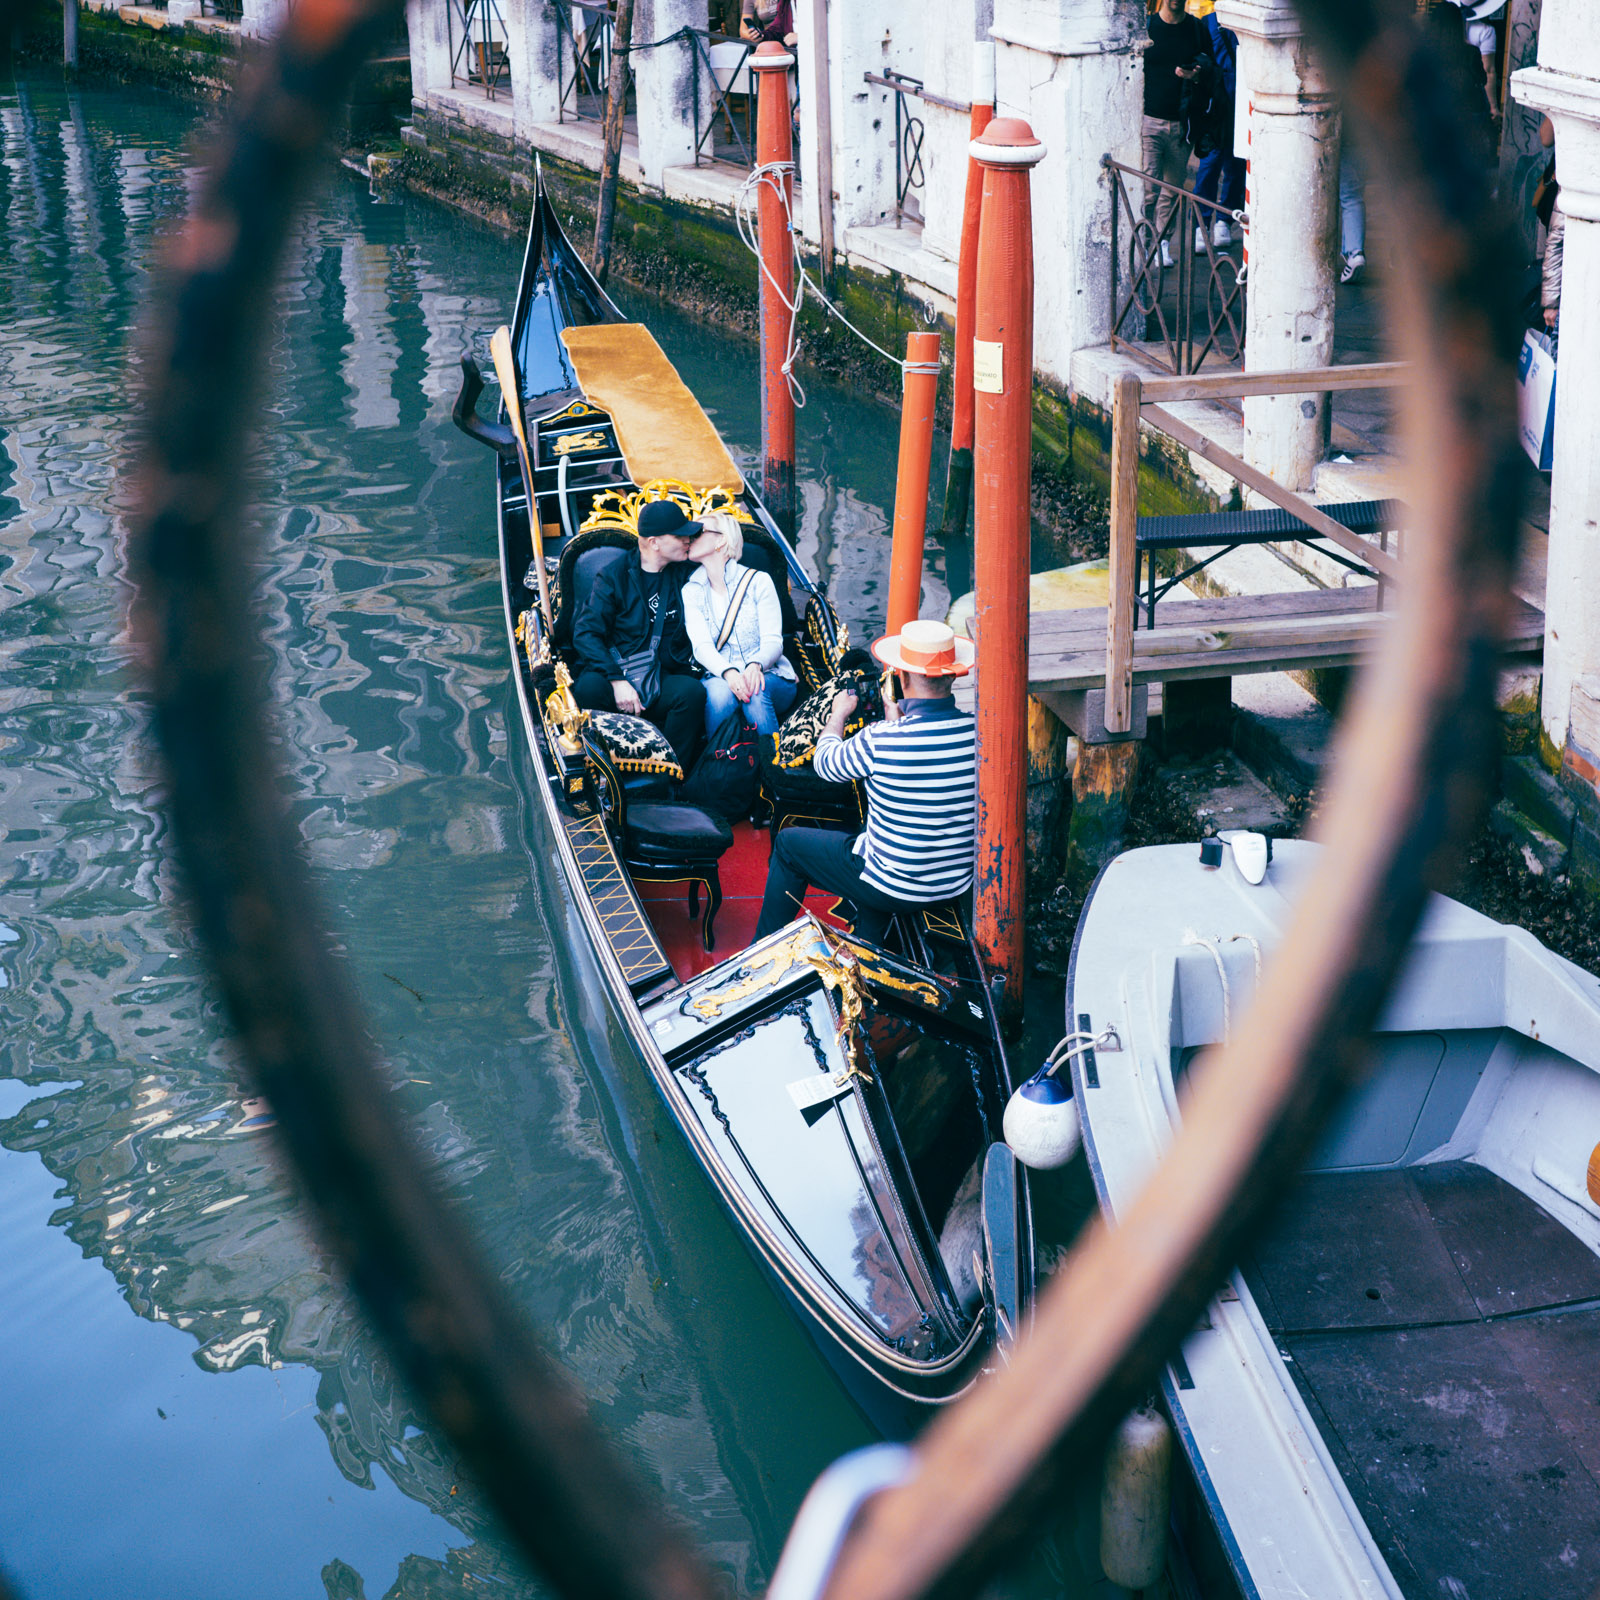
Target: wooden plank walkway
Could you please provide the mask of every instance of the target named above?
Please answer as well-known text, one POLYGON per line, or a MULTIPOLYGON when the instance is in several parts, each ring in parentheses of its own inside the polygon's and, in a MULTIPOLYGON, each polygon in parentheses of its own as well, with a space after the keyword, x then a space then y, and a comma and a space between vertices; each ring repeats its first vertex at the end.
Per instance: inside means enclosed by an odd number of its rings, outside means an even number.
MULTIPOLYGON (((1376 584, 1343 589, 1163 602, 1156 611, 1157 627, 1132 633, 1134 684, 1221 677, 1355 664, 1372 654, 1395 613, 1377 610, 1376 584)), ((1106 666, 1106 608, 1034 613, 1030 619, 1029 686, 1033 694, 1091 691, 1103 688, 1106 666)), ((1504 651, 1508 656, 1537 655, 1542 649, 1545 619, 1540 609, 1516 599, 1504 651)))

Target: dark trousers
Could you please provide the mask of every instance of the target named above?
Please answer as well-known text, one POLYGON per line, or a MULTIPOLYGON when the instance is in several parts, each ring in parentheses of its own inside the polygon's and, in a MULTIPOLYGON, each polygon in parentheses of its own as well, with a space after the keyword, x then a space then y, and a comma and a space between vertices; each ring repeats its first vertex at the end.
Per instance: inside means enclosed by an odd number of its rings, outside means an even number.
MULTIPOLYGON (((663 671, 657 701, 645 712, 646 718, 658 727, 671 745, 687 775, 704 742, 704 687, 699 677, 663 671)), ((587 670, 578 675, 573 687, 574 698, 582 709, 612 711, 617 710, 611 681, 599 670, 587 670)))
POLYGON ((853 928, 858 937, 882 946, 894 913, 917 908, 915 904, 890 897, 861 880, 864 861, 851 853, 853 836, 835 831, 802 827, 784 828, 775 838, 760 916, 754 937, 758 940, 784 926, 799 913, 808 885, 851 901, 855 909, 853 928))

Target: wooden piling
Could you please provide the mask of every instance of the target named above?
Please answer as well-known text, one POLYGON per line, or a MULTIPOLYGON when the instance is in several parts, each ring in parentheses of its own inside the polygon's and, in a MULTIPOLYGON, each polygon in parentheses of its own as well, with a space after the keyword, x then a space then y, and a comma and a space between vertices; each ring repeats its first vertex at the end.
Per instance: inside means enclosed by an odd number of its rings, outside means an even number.
POLYGON ((1138 441, 1142 383, 1137 373, 1123 372, 1116 381, 1112 412, 1110 539, 1104 724, 1108 734, 1127 734, 1132 726, 1132 640, 1137 600, 1138 557, 1136 548, 1138 441))
POLYGON ((1024 939, 1030 518, 1034 284, 1030 173, 1045 152, 1025 120, 996 118, 968 150, 984 169, 977 263, 973 353, 977 660, 978 819, 974 906, 975 938, 992 979, 1000 979, 1001 1024, 1012 1031, 1020 1025, 1024 971, 1024 939))
MULTIPOLYGON (((941 538, 962 538, 966 529, 970 505, 973 465, 974 409, 972 353, 976 292, 977 262, 983 190, 983 167, 969 154, 961 233, 959 242, 951 441, 941 538)), ((994 114, 994 45, 988 40, 975 45, 976 68, 968 138, 975 141, 985 132, 994 114)))
POLYGON ((794 246, 790 223, 793 211, 792 128, 787 71, 795 59, 775 40, 761 43, 749 59, 758 81, 757 164, 768 171, 759 185, 758 225, 761 262, 759 330, 761 352, 762 496, 766 508, 786 537, 793 540, 796 530, 795 446, 795 406, 784 365, 788 355, 794 293, 794 246))
POLYGON ((897 479, 894 508, 886 632, 893 634, 919 615, 933 431, 940 366, 940 336, 933 332, 913 332, 908 335, 904 375, 897 479))
POLYGON ((629 51, 631 41, 634 0, 616 0, 611 61, 603 113, 603 156, 595 228, 593 263, 596 278, 603 286, 608 277, 630 66, 629 51))

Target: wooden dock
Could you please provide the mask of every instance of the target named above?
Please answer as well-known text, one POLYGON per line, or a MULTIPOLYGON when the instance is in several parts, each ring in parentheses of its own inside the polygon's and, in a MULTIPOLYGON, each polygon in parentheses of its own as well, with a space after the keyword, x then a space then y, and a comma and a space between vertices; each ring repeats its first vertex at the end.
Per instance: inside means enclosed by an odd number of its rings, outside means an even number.
MULTIPOLYGON (((1159 402, 1371 387, 1406 382, 1410 374, 1400 363, 1282 372, 1146 378, 1133 369, 1119 373, 1113 390, 1108 607, 1033 614, 1030 619, 1028 689, 1089 746, 1144 738, 1148 685, 1354 665, 1375 654, 1393 619, 1394 585, 1405 583, 1399 555, 1338 519, 1196 431, 1159 402), (1305 536, 1337 544, 1379 581, 1346 588, 1164 602, 1155 608, 1155 627, 1137 628, 1139 553, 1138 475, 1141 411, 1155 429, 1229 473, 1237 483, 1287 514, 1305 536)), ((1507 659, 1538 658, 1543 649, 1544 615, 1536 606, 1515 598, 1503 648, 1507 659)), ((1193 519, 1195 537, 1203 547, 1253 542, 1241 529, 1218 530, 1218 516, 1198 513, 1193 519)), ((1170 529, 1163 548, 1179 547, 1170 529)))
MULTIPOLYGON (((1132 679, 1133 685, 1357 664, 1374 653, 1395 612, 1377 609, 1377 585, 1350 588, 1163 602, 1157 610, 1157 627, 1132 632, 1132 679)), ((1106 672, 1107 609, 1099 607, 1034 614, 1030 621, 1029 688, 1036 697, 1102 690, 1106 672)), ((1543 647, 1544 617, 1538 608, 1516 599, 1504 649, 1509 657, 1537 656, 1543 647)))

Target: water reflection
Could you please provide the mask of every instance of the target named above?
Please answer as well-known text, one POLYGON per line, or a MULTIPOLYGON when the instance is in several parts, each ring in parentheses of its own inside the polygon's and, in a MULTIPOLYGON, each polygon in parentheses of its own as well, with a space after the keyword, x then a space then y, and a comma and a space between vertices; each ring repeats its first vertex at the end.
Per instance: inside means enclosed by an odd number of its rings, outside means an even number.
MULTIPOLYGON (((0 442, 0 1092, 0 1356, 17 1391, 0 1467, 19 1491, 0 1537, 0 1557, 30 1595, 167 1595, 203 1586, 212 1595, 463 1595, 491 1581, 512 1595, 533 1592, 378 1355, 274 1161, 182 920, 124 627, 127 593, 118 521, 138 304, 158 242, 183 213, 193 181, 187 114, 133 91, 65 93, 41 80, 0 87, 0 369, 8 398, 0 442)), ((287 792, 386 1053, 394 1092, 498 1269, 590 1395, 602 1422, 743 1590, 760 1585, 811 1475, 865 1432, 727 1227, 652 1092, 617 1070, 603 1010, 564 967, 578 934, 562 885, 537 880, 544 849, 512 770, 525 753, 508 723, 485 463, 447 424, 459 355, 507 313, 516 246, 428 207, 381 206, 339 175, 290 249, 256 458, 262 613, 287 792)), ((893 418, 856 402, 817 433, 806 471, 806 538, 859 622, 882 583, 893 418)), ((756 436, 749 349, 652 311, 686 377, 707 382, 736 447, 756 436)))

